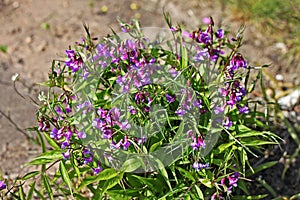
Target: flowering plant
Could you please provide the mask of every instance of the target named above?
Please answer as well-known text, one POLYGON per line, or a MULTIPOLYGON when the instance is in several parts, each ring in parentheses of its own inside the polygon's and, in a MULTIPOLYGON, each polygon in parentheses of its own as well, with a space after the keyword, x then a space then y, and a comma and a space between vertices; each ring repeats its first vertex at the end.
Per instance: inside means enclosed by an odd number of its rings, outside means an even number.
POLYGON ((181 26, 173 26, 170 18, 166 13, 165 17, 170 29, 159 29, 155 28, 141 29, 137 21, 128 24, 120 21, 122 33, 109 35, 99 40, 91 37, 87 28, 87 37, 66 52, 67 59, 63 61, 54 60, 48 81, 43 84, 48 87, 48 94, 41 93, 39 98, 42 103, 37 113, 39 125, 35 130, 43 147, 43 153, 31 161, 29 165, 40 165, 42 169, 25 175, 22 180, 26 181, 35 177, 41 177, 42 190, 37 189, 36 180, 31 183, 28 198, 34 193, 43 199, 45 191, 51 200, 58 195, 80 199, 167 199, 179 198, 206 199, 221 199, 240 194, 248 194, 245 177, 254 173, 248 157, 257 154, 262 145, 276 144, 275 135, 267 131, 257 131, 250 128, 256 126, 265 127, 256 117, 259 113, 250 111, 250 99, 246 96, 254 89, 256 81, 248 83, 251 69, 244 57, 238 50, 242 43, 242 28, 235 38, 227 39, 227 32, 222 29, 216 29, 212 17, 207 26, 188 32, 183 30, 181 26), (47 173, 58 166, 53 176, 47 173), (148 37, 145 32, 151 32, 148 37))

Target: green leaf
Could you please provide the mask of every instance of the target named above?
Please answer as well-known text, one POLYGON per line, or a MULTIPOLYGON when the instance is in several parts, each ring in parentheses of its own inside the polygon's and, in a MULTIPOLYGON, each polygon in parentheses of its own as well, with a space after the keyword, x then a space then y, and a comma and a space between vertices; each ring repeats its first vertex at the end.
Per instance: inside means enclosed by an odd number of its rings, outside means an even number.
POLYGON ((52 151, 48 151, 44 153, 43 153, 39 156, 36 158, 42 158, 56 160, 63 159, 62 151, 60 150, 50 150, 52 151))
POLYGON ((159 192, 163 190, 164 188, 162 184, 161 187, 157 187, 157 183, 160 181, 156 178, 147 178, 136 175, 127 174, 129 175, 127 176, 131 176, 137 179, 138 179, 139 183, 141 183, 145 185, 145 186, 153 191, 159 192))
POLYGON ((256 139, 251 139, 253 140, 245 140, 241 141, 242 144, 246 146, 255 146, 253 147, 258 146, 272 144, 278 144, 275 142, 268 141, 256 139))
POLYGON ((41 172, 39 171, 33 171, 31 172, 30 172, 26 174, 22 177, 22 180, 27 180, 35 176, 41 172))
POLYGON ((116 169, 108 168, 106 169, 105 169, 96 176, 88 176, 84 179, 83 180, 80 185, 79 188, 80 189, 81 189, 86 186, 97 181, 106 180, 110 179, 118 175, 116 171, 114 170, 116 169))
POLYGON ((0 51, 4 52, 2 53, 7 53, 7 45, 0 45, 0 51))
POLYGON ((34 187, 34 191, 40 199, 45 200, 45 199, 44 195, 40 194, 42 193, 40 192, 36 189, 34 187))
POLYGON ((250 171, 246 173, 246 175, 247 177, 252 175, 261 171, 269 168, 279 163, 277 162, 279 161, 269 161, 271 162, 267 162, 260 165, 254 168, 253 167, 253 171, 250 171))
POLYGON ((180 62, 182 69, 186 68, 188 65, 188 57, 186 48, 182 45, 184 44, 181 44, 180 49, 180 56, 181 54, 180 58, 180 62))
POLYGON ((61 150, 52 150, 41 154, 41 155, 35 158, 30 162, 27 164, 32 165, 37 165, 49 163, 57 160, 63 159, 63 156, 61 150))
POLYGON ((168 174, 163 164, 159 159, 155 159, 156 164, 157 164, 156 168, 164 178, 170 190, 172 191, 172 187, 170 182, 169 179, 168 174))
POLYGON ((36 158, 27 164, 25 165, 40 165, 50 163, 54 161, 51 159, 40 158, 36 158))
POLYGON ((153 152, 157 149, 162 145, 162 141, 161 141, 154 143, 150 148, 149 153, 153 152))
POLYGON ((204 197, 202 192, 200 188, 196 185, 193 187, 195 187, 198 197, 198 199, 203 200, 204 200, 204 197))
POLYGON ((138 197, 141 195, 139 194, 140 192, 140 190, 138 190, 126 189, 126 191, 122 190, 111 190, 107 191, 107 195, 108 194, 110 199, 115 200, 120 200, 120 199, 124 200, 128 199, 129 200, 137 198, 138 199, 143 199, 138 197))
POLYGON ((185 177, 189 179, 194 182, 195 182, 195 179, 190 172, 182 168, 178 167, 175 168, 185 177))
POLYGON ((36 181, 35 181, 31 184, 30 185, 30 189, 28 193, 27 200, 31 200, 32 198, 35 187, 36 181))
POLYGON ((72 197, 73 195, 71 183, 71 181, 67 170, 66 169, 64 162, 65 161, 61 161, 60 164, 59 168, 63 181, 65 182, 68 187, 71 194, 72 197))
POLYGON ((235 141, 231 141, 231 142, 219 145, 215 151, 216 154, 222 153, 223 151, 227 149, 235 143, 235 141))
POLYGON ((44 186, 47 192, 50 199, 53 200, 53 194, 52 189, 49 183, 48 177, 44 174, 42 174, 42 178, 44 186))
POLYGON ((232 200, 255 200, 266 199, 264 198, 268 196, 268 194, 261 194, 263 195, 251 196, 240 196, 236 195, 238 196, 234 196, 233 195, 232 200))
POLYGON ((48 143, 53 147, 53 148, 59 150, 57 149, 61 149, 58 145, 48 134, 49 133, 43 132, 43 134, 48 143))
POLYGON ((20 186, 19 189, 20 200, 26 200, 26 198, 23 188, 23 186, 20 186))
POLYGON ((123 177, 123 173, 120 174, 110 179, 106 180, 106 181, 103 186, 102 188, 103 190, 102 189, 102 194, 103 194, 108 190, 112 188, 116 185, 119 184, 123 177))
POLYGON ((140 166, 141 168, 141 163, 139 159, 137 158, 133 158, 126 160, 123 164, 121 170, 125 172, 133 172, 139 168, 140 166))
POLYGON ((209 179, 199 179, 200 182, 204 185, 209 188, 212 188, 213 186, 213 185, 209 179))
POLYGON ((84 197, 79 194, 75 193, 73 193, 74 198, 80 200, 89 200, 89 198, 84 197))

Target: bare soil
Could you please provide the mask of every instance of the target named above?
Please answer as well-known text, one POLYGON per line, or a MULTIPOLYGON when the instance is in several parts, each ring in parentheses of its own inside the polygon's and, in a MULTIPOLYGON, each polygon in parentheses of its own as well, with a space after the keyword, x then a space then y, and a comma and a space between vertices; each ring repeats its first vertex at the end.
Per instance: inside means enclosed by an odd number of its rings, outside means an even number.
MULTIPOLYGON (((235 34, 242 22, 237 20, 232 16, 227 8, 218 1, 191 0, 187 1, 173 0, 96 0, 92 1, 70 0, 0 0, 0 45, 7 45, 7 53, 0 52, 0 165, 0 170, 5 178, 13 179, 29 170, 22 166, 40 152, 39 147, 26 139, 25 134, 32 134, 24 129, 36 125, 35 118, 36 107, 30 102, 29 96, 36 100, 41 88, 35 83, 46 81, 51 64, 52 59, 64 59, 64 50, 85 35, 83 27, 84 23, 88 25, 93 36, 101 37, 111 32, 110 28, 119 31, 116 18, 119 17, 125 21, 138 17, 143 27, 166 27, 163 17, 163 9, 171 14, 173 21, 185 24, 189 28, 195 27, 200 24, 203 17, 212 16, 216 24, 230 30, 235 34), (25 98, 20 97, 15 91, 11 77, 17 72, 20 76, 20 81, 16 83, 16 88, 25 98)), ((284 76, 286 80, 298 83, 300 79, 295 79, 300 71, 300 66, 285 66, 283 61, 279 61, 279 56, 283 54, 283 49, 276 47, 276 41, 268 40, 266 36, 250 24, 246 24, 245 41, 242 51, 250 62, 250 64, 256 66, 266 63, 273 63, 269 70, 272 75, 280 73, 284 76)), ((298 158, 287 172, 285 180, 281 180, 282 164, 275 165, 270 171, 260 173, 274 188, 277 195, 288 196, 300 192, 299 179, 300 162, 298 158)), ((285 132, 282 136, 286 139, 283 150, 278 149, 267 159, 279 160, 282 156, 286 147, 292 154, 296 148, 292 139, 285 132)), ((256 191, 260 193, 267 192, 260 186, 256 191)))

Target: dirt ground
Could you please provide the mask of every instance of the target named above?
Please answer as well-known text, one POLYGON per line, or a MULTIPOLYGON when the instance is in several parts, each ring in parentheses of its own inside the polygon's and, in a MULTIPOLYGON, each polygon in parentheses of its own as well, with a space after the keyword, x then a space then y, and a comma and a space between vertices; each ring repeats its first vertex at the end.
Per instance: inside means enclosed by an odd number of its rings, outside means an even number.
MULTIPOLYGON (((36 124, 35 119, 35 106, 31 104, 27 95, 36 99, 41 88, 35 83, 45 81, 50 68, 52 59, 64 59, 64 52, 68 47, 85 35, 83 23, 88 24, 92 35, 100 37, 110 33, 110 27, 118 31, 117 16, 126 21, 136 17, 140 18, 143 27, 166 27, 163 17, 163 8, 171 14, 174 22, 184 23, 188 27, 195 27, 200 24, 203 17, 212 16, 217 24, 229 29, 235 34, 242 23, 229 14, 228 9, 221 5, 220 1, 191 0, 187 2, 178 0, 141 0, 137 1, 129 0, 51 0, 0 0, 0 45, 7 45, 7 53, 0 52, 0 162, 0 170, 5 178, 14 178, 26 171, 23 165, 39 152, 39 148, 27 140, 23 133, 31 134, 23 130, 36 124), (26 100, 22 98, 15 92, 11 78, 17 72, 20 76, 20 80, 15 86, 26 100)), ((272 63, 270 71, 273 75, 280 73, 290 81, 295 80, 299 84, 299 80, 295 79, 300 69, 299 65, 292 68, 285 66, 277 60, 284 49, 276 47, 276 42, 268 40, 251 25, 246 27, 245 36, 245 44, 242 50, 250 63, 255 66, 266 63, 272 63)), ((282 187, 276 190, 278 195, 290 195, 300 191, 300 187, 294 186, 291 192, 282 187)), ((286 183, 281 181, 277 184, 299 184, 299 182, 286 183)), ((276 171, 273 176, 281 176, 276 171)), ((284 152, 278 151, 279 157, 284 152)), ((293 171, 290 176, 295 176, 293 171)), ((283 170, 279 166, 278 171, 283 170)), ((281 177, 273 177, 277 180, 281 177)))

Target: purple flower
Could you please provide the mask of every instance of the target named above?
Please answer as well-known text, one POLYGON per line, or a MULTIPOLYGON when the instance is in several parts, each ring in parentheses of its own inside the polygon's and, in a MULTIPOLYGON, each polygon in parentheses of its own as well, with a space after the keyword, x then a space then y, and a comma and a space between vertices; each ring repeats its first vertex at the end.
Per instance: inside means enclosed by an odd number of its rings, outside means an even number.
POLYGON ((127 134, 124 138, 124 142, 122 144, 124 150, 127 150, 130 145, 130 141, 129 143, 128 138, 127 134))
POLYGON ((113 132, 111 128, 110 127, 106 127, 102 132, 102 138, 105 139, 111 139, 112 137, 113 132))
POLYGON ((223 88, 219 88, 218 90, 220 94, 224 97, 226 97, 229 93, 230 91, 226 88, 227 89, 223 88))
POLYGON ((48 131, 50 127, 50 124, 47 122, 43 120, 45 119, 41 119, 39 122, 39 125, 38 130, 41 131, 48 131))
POLYGON ((70 149, 67 149, 67 151, 63 153, 62 152, 64 159, 69 159, 70 157, 70 149))
POLYGON ((173 27, 170 28, 171 32, 177 32, 179 30, 178 27, 171 26, 173 27))
POLYGON ((211 20, 209 17, 204 17, 203 19, 202 17, 202 22, 205 24, 210 24, 211 20))
POLYGON ((122 139, 117 143, 116 143, 113 141, 111 142, 110 147, 112 149, 120 149, 121 145, 122 147, 123 139, 122 139))
POLYGON ((126 121, 121 124, 121 128, 122 130, 126 130, 130 129, 131 125, 129 123, 127 119, 126 121))
POLYGON ((196 100, 193 102, 193 106, 200 108, 202 108, 201 101, 202 100, 196 100))
POLYGON ((99 118, 95 118, 92 123, 93 124, 91 125, 99 130, 103 130, 106 126, 106 122, 103 120, 99 118))
POLYGON ((229 185, 235 187, 237 187, 237 183, 240 177, 240 173, 238 172, 234 172, 233 174, 228 177, 229 181, 229 185))
POLYGON ((216 31, 216 37, 222 39, 224 36, 224 30, 222 29, 220 29, 216 31))
POLYGON ((136 111, 134 107, 132 106, 128 106, 129 111, 132 115, 136 114, 136 111))
POLYGON ((246 106, 242 107, 238 106, 239 113, 241 114, 245 114, 249 113, 249 108, 246 106))
POLYGON ((7 186, 6 185, 4 181, 2 179, 0 182, 0 191, 6 189, 7 186))
POLYGON ((168 94, 164 95, 166 96, 166 99, 168 103, 171 103, 175 101, 176 97, 177 96, 172 97, 172 96, 168 94))
POLYGON ((52 138, 56 139, 58 136, 58 131, 56 127, 54 127, 50 133, 50 138, 52 138))
POLYGON ((200 147, 205 148, 206 145, 204 140, 203 140, 201 136, 197 136, 199 137, 197 138, 193 136, 192 139, 193 137, 193 141, 190 145, 193 149, 194 150, 198 150, 200 147))
POLYGON ((226 119, 223 123, 223 126, 227 129, 229 129, 232 125, 232 121, 229 120, 229 117, 226 117, 226 119))
POLYGON ((135 138, 135 139, 139 145, 140 145, 146 142, 147 139, 146 136, 142 136, 141 138, 135 138))
POLYGON ((208 33, 204 32, 201 32, 200 34, 200 38, 199 36, 198 41, 204 43, 205 44, 209 44, 211 42, 211 38, 208 33))
POLYGON ((204 164, 200 163, 199 163, 196 161, 195 161, 192 166, 196 171, 199 171, 201 169, 205 169, 209 168, 209 163, 204 164))
POLYGON ((86 138, 86 135, 84 131, 81 131, 77 133, 77 135, 79 139, 83 139, 86 138))
POLYGON ((66 50, 66 53, 69 59, 69 60, 65 62, 66 66, 68 66, 72 71, 73 72, 77 72, 81 67, 83 63, 82 59, 81 58, 76 56, 74 50, 66 50))
POLYGON ((171 68, 170 71, 170 73, 173 78, 177 76, 178 74, 178 73, 175 68, 171 68))
POLYGON ((73 133, 74 132, 72 132, 70 127, 68 127, 66 132, 64 133, 66 140, 70 141, 71 136, 72 138, 73 133))
POLYGON ((94 175, 97 175, 98 174, 103 170, 101 166, 100 167, 101 163, 99 161, 96 168, 92 168, 94 175))
POLYGON ((175 111, 175 115, 176 114, 181 117, 185 115, 186 114, 186 110, 185 110, 181 107, 180 107, 175 111))
POLYGON ((194 132, 192 130, 188 130, 190 131, 187 131, 187 137, 191 137, 194 136, 194 132))
POLYGON ((64 141, 63 143, 62 141, 61 148, 63 149, 70 146, 70 145, 69 141, 64 141))
POLYGON ((113 108, 109 111, 109 112, 111 119, 105 118, 109 120, 106 121, 110 122, 110 120, 117 121, 119 121, 120 113, 119 109, 115 107, 113 108))
POLYGON ((194 56, 194 60, 197 62, 205 61, 208 57, 208 49, 205 48, 205 49, 197 51, 196 55, 194 56))
POLYGON ((216 105, 214 112, 215 114, 219 114, 224 112, 224 108, 217 106, 216 105))
POLYGON ((85 69, 83 69, 82 73, 79 75, 82 76, 85 81, 88 77, 90 73, 91 72, 89 72, 85 69))
POLYGON ((93 160, 93 153, 88 149, 84 149, 83 148, 82 153, 84 160, 84 164, 87 164, 92 162, 93 160))
POLYGON ((230 69, 228 70, 233 71, 239 68, 247 68, 247 63, 246 61, 241 54, 237 54, 233 56, 230 62, 230 66, 227 67, 227 69, 230 69))

